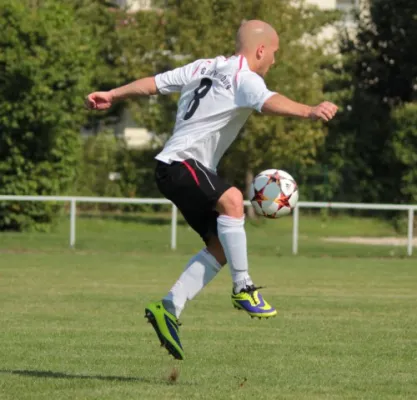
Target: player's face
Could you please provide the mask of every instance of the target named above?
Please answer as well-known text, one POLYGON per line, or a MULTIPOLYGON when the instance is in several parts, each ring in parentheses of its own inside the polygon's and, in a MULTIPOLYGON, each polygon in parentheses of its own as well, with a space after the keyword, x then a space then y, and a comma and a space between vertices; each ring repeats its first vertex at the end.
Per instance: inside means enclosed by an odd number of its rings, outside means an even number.
POLYGON ((260 61, 259 69, 258 74, 264 77, 269 70, 271 66, 275 63, 275 56, 279 49, 279 40, 277 35, 267 44, 262 46, 262 55, 260 61))

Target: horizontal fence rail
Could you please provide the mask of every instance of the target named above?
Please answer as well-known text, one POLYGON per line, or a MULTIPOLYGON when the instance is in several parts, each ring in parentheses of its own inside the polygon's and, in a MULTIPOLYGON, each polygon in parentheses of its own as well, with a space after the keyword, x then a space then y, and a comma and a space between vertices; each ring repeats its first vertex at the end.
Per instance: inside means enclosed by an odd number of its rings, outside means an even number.
MULTIPOLYGON (((171 249, 176 249, 177 245, 177 224, 178 214, 177 207, 170 201, 166 199, 146 198, 126 198, 104 197, 64 196, 28 196, 0 195, 0 201, 15 201, 70 202, 70 247, 74 247, 76 240, 76 207, 77 203, 96 203, 131 204, 161 204, 172 205, 171 228, 171 249)), ((408 211, 407 255, 411 256, 413 249, 413 237, 414 213, 417 209, 417 205, 391 204, 383 204, 328 202, 298 202, 293 211, 293 217, 292 250, 293 254, 298 254, 299 228, 300 208, 317 208, 340 209, 379 210, 408 211)), ((246 200, 244 206, 251 206, 250 202, 246 200)))

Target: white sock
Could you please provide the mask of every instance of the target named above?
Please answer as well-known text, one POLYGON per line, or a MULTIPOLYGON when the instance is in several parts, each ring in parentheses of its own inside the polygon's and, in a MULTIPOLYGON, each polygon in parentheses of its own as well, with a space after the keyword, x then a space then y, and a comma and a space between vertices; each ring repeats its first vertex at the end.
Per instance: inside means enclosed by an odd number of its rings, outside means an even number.
POLYGON ((178 318, 186 304, 187 300, 191 300, 215 277, 222 267, 211 253, 209 253, 207 249, 203 249, 189 261, 185 269, 177 281, 163 300, 164 305, 168 311, 172 313, 178 318))
POLYGON ((236 218, 224 215, 220 215, 217 219, 217 224, 218 236, 224 250, 229 266, 231 273, 234 286, 234 292, 237 293, 248 285, 252 285, 253 283, 248 273, 248 267, 247 246, 246 233, 244 227, 245 218, 236 218))

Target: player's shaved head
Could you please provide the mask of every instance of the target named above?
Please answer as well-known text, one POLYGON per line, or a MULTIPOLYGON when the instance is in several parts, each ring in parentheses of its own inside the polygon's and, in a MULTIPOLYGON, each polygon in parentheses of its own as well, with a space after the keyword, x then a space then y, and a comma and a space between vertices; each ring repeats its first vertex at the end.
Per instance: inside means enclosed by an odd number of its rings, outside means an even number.
POLYGON ((243 52, 249 50, 256 49, 260 45, 270 44, 272 42, 278 40, 278 36, 275 30, 272 26, 265 22, 260 20, 250 20, 243 23, 240 27, 237 33, 236 40, 236 52, 243 52))
POLYGON ((262 76, 266 74, 270 67, 275 61, 275 53, 279 48, 279 38, 277 33, 273 27, 264 21, 256 20, 248 20, 250 21, 243 22, 238 30, 236 37, 236 53, 245 57, 251 70, 262 76))

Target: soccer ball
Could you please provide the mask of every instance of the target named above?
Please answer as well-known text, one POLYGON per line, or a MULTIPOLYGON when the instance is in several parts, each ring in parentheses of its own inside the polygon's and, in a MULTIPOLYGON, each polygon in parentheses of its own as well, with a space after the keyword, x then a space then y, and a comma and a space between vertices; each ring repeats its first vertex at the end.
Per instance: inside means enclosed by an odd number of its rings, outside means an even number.
POLYGON ((272 169, 268 169, 260 173, 256 176, 251 184, 249 193, 251 204, 253 205, 255 212, 259 215, 271 218, 278 218, 290 214, 297 202, 299 196, 296 182, 290 174, 282 170, 272 169))

